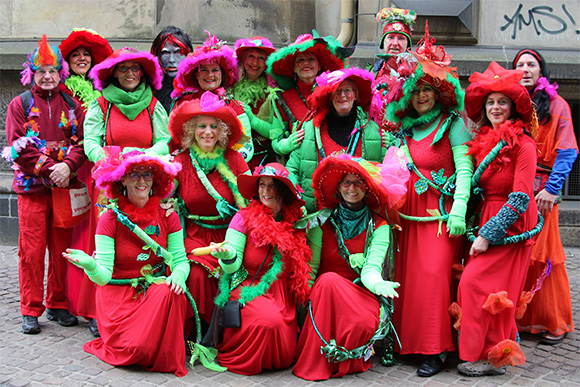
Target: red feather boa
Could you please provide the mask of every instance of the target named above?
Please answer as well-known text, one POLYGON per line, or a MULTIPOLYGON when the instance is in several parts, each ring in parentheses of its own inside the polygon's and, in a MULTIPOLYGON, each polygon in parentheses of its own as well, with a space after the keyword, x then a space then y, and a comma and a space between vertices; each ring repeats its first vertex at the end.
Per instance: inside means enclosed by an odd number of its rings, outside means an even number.
POLYGON ((150 197, 144 208, 139 208, 132 204, 126 196, 120 196, 117 203, 119 209, 128 216, 128 217, 133 223, 138 224, 142 227, 143 225, 158 224, 160 214, 159 207, 160 200, 157 196, 150 197))
POLYGON ((281 254, 285 269, 290 270, 290 276, 291 290, 297 301, 302 305, 307 302, 311 290, 308 283, 311 278, 311 268, 309 264, 312 254, 310 249, 306 242, 306 237, 304 231, 293 228, 293 224, 303 215, 298 203, 283 207, 281 213, 283 220, 278 222, 273 217, 271 211, 258 200, 254 200, 244 210, 244 219, 247 229, 247 234, 259 247, 272 245, 276 247, 281 254))
POLYGON ((503 148, 492 162, 489 167, 494 169, 495 171, 499 171, 503 169, 504 165, 509 164, 512 160, 512 150, 519 142, 519 138, 524 132, 525 126, 521 120, 513 121, 507 120, 496 130, 488 126, 481 127, 473 140, 467 143, 469 147, 468 155, 473 155, 478 166, 481 162, 499 142, 502 139, 507 142, 507 146, 503 148))

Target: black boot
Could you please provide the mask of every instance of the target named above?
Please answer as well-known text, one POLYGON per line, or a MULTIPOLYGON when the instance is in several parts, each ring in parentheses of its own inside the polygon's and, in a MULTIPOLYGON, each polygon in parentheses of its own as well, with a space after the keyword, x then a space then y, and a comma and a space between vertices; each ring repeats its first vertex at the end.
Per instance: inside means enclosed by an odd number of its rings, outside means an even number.
POLYGON ((25 315, 22 320, 22 330, 21 328, 22 333, 27 334, 37 334, 41 332, 40 326, 39 326, 37 317, 25 315))
POLYGON ((89 329, 91 333, 94 337, 100 337, 97 321, 96 319, 92 319, 89 323, 89 329))
POLYGON ((418 376, 425 377, 430 377, 442 371, 443 367, 443 362, 439 355, 425 355, 425 360, 422 364, 417 371, 418 376))
POLYGON ((54 309, 48 308, 46 316, 48 320, 52 321, 56 321, 62 326, 74 326, 78 324, 78 318, 73 315, 66 309, 54 309))

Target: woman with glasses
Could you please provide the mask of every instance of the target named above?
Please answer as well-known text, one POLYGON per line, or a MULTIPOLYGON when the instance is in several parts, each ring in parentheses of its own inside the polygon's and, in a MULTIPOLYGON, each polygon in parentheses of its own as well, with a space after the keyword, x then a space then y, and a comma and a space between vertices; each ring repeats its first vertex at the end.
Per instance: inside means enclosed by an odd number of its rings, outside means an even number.
POLYGON ((471 138, 462 118, 464 92, 461 88, 455 71, 450 65, 451 59, 442 46, 434 46, 427 30, 412 56, 405 58, 406 66, 399 66, 399 72, 406 68, 411 71, 393 76, 387 80, 388 88, 386 116, 388 120, 400 126, 403 148, 409 160, 409 168, 412 172, 407 185, 408 191, 407 200, 401 209, 402 217, 395 280, 405 285, 395 303, 393 322, 400 339, 399 353, 403 355, 412 354, 423 354, 423 362, 417 371, 420 377, 430 377, 442 371, 447 352, 456 350, 454 334, 448 309, 453 301, 452 266, 461 257, 466 226, 465 217, 472 173, 472 162, 465 144, 471 138))
MULTIPOLYGON (((167 128, 168 115, 162 105, 153 95, 153 91, 161 87, 163 74, 156 58, 150 54, 129 48, 117 49, 106 59, 94 67, 89 74, 96 88, 102 92, 102 96, 90 103, 86 115, 84 150, 90 162, 96 162, 105 158, 105 146, 118 146, 125 152, 137 149, 153 155, 164 155, 169 153, 168 143, 170 138, 167 128)), ((83 316, 96 319, 94 304, 94 287, 85 275, 81 289, 79 307, 79 313, 83 316)), ((91 209, 89 232, 89 252, 94 251, 94 236, 97 225, 98 208, 93 205, 91 209)), ((107 202, 106 197, 93 187, 90 200, 93 204, 107 202)))
POLYGON ((382 165, 346 155, 330 156, 321 162, 314 174, 313 181, 318 206, 329 212, 328 218, 321 227, 311 229, 308 239, 312 249, 312 266, 316 279, 309 299, 308 314, 299 339, 297 360, 292 372, 297 376, 307 380, 322 380, 365 371, 371 367, 371 358, 374 343, 385 338, 389 331, 392 308, 392 298, 397 297, 398 283, 384 280, 383 264, 387 259, 391 267, 393 213, 405 195, 405 184, 410 176, 401 151, 391 147, 382 165))
POLYGON ((316 79, 318 86, 308 100, 314 114, 313 119, 303 124, 304 139, 299 148, 293 151, 287 164, 288 170, 298 178, 298 183, 305 191, 303 198, 306 202, 306 209, 310 212, 315 211, 314 191, 311 184, 313 174, 320 161, 336 153, 347 153, 352 156, 378 162, 382 160, 386 150, 382 145, 381 136, 378 126, 375 122, 369 119, 368 113, 373 95, 372 83, 373 75, 368 71, 356 68, 350 68, 346 70, 337 70, 330 73, 324 73, 316 79))
POLYGON ((138 365, 149 371, 170 372, 178 376, 186 376, 184 330, 188 304, 184 293, 189 266, 184 249, 182 227, 177 213, 167 211, 160 206, 160 201, 170 195, 173 189, 173 179, 181 168, 180 163, 169 163, 156 156, 133 150, 122 155, 120 147, 108 147, 106 158, 99 162, 94 173, 97 187, 103 190, 109 199, 114 199, 99 220, 96 235, 96 252, 94 258, 79 250, 69 249, 62 255, 75 265, 82 267, 87 275, 97 285, 95 299, 101 337, 85 344, 83 349, 107 363, 116 366, 138 365))

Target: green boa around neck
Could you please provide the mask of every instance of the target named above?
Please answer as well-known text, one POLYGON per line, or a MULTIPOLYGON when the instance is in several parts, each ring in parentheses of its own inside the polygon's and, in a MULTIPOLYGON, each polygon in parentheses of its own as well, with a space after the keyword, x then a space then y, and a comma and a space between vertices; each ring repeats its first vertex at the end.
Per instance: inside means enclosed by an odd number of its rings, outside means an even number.
POLYGON ((238 81, 234 87, 234 99, 239 100, 253 107, 256 107, 258 102, 266 97, 267 93, 267 88, 269 87, 268 82, 266 77, 262 76, 255 81, 248 78, 243 78, 238 81))
POLYGON ((425 114, 421 116, 408 115, 401 120, 401 129, 411 129, 425 125, 431 123, 441 114, 442 106, 440 103, 436 103, 432 110, 425 114))
POLYGON ((98 98, 101 94, 99 91, 95 90, 93 84, 87 79, 83 76, 79 75, 71 75, 65 82, 65 86, 72 92, 74 97, 78 98, 82 103, 85 108, 94 100, 98 98))

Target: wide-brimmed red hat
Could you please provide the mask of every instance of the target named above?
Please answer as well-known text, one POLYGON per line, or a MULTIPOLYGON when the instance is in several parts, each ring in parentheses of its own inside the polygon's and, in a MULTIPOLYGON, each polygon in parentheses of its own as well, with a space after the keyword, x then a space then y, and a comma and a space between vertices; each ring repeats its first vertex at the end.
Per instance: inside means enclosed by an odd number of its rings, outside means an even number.
POLYGON ((151 168, 154 172, 154 178, 152 188, 153 195, 162 199, 167 197, 173 192, 173 180, 182 167, 179 162, 171 162, 163 160, 160 156, 149 154, 139 151, 133 151, 122 154, 120 146, 105 146, 104 149, 106 157, 97 162, 93 170, 93 176, 97 188, 105 191, 106 196, 112 199, 122 196, 118 182, 128 172, 137 167, 151 168))
POLYGON ((156 57, 145 51, 139 51, 128 47, 124 47, 115 51, 103 61, 94 67, 89 74, 96 89, 101 90, 108 86, 113 81, 113 73, 116 65, 125 61, 133 61, 139 63, 142 67, 147 82, 154 90, 158 90, 162 87, 163 73, 156 57))
POLYGON ((65 60, 68 60, 69 55, 75 50, 80 47, 87 49, 90 53, 93 66, 100 63, 112 54, 113 51, 108 41, 101 35, 91 29, 79 28, 74 28, 70 35, 62 41, 59 47, 65 60))
POLYGON ((236 148, 243 134, 243 127, 235 112, 225 104, 227 103, 209 90, 202 94, 201 98, 184 102, 177 107, 171 114, 169 120, 168 128, 172 138, 170 144, 172 151, 176 149, 183 149, 183 124, 192 118, 198 116, 208 116, 220 119, 228 125, 230 132, 228 139, 228 148, 236 148))
POLYGON ((202 64, 217 63, 220 67, 222 71, 222 81, 220 86, 226 89, 233 86, 237 82, 239 78, 236 59, 234 50, 209 32, 205 31, 209 36, 204 42, 202 46, 197 47, 181 61, 178 67, 178 71, 174 81, 174 85, 175 89, 172 94, 173 99, 183 93, 191 91, 196 92, 200 90, 199 84, 194 74, 202 64))
POLYGON ((283 183, 290 191, 293 197, 299 204, 299 206, 304 206, 305 202, 302 197, 303 190, 297 183, 293 181, 287 169, 282 164, 276 163, 270 163, 264 166, 260 166, 256 167, 252 175, 242 174, 238 175, 237 180, 238 188, 241 195, 248 200, 252 200, 258 196, 258 182, 261 177, 270 177, 283 183))
POLYGON ((316 82, 317 86, 309 97, 308 102, 312 109, 316 111, 316 116, 326 115, 329 110, 331 96, 343 81, 349 80, 355 83, 358 89, 358 94, 357 105, 362 107, 364 111, 369 111, 374 92, 373 85, 374 77, 372 73, 363 69, 352 67, 352 68, 336 70, 336 71, 323 73, 316 78, 316 82))
POLYGON ((469 79, 471 84, 467 87, 465 95, 465 109, 468 116, 471 120, 477 123, 483 119, 483 109, 485 102, 487 96, 494 92, 502 93, 509 97, 513 102, 515 106, 515 110, 522 121, 527 124, 531 122, 533 111, 531 99, 526 88, 519 83, 523 76, 524 71, 518 70, 507 70, 494 61, 493 61, 483 73, 476 72, 471 75, 469 79))
POLYGON ((345 67, 345 59, 353 53, 351 49, 343 47, 341 43, 334 36, 320 37, 313 29, 313 34, 308 34, 300 35, 293 44, 278 50, 269 56, 267 62, 267 72, 276 82, 280 87, 286 90, 294 87, 296 83, 295 79, 294 64, 296 56, 300 53, 312 53, 318 59, 322 72, 327 71, 334 71, 345 67))
POLYGON ((340 202, 338 187, 339 183, 347 174, 354 174, 360 177, 367 187, 367 195, 365 202, 369 208, 376 211, 391 210, 400 207, 406 194, 406 183, 411 176, 407 164, 407 160, 401 149, 390 147, 382 164, 367 161, 361 158, 354 158, 347 154, 336 156, 329 156, 320 163, 313 175, 312 181, 318 208, 335 208, 340 202))
POLYGON ((407 47, 410 49, 412 45, 412 27, 416 19, 416 14, 413 10, 394 8, 385 8, 377 13, 376 18, 377 22, 381 23, 383 27, 383 32, 378 46, 383 50, 386 35, 390 33, 396 33, 404 35, 407 39, 407 47))

